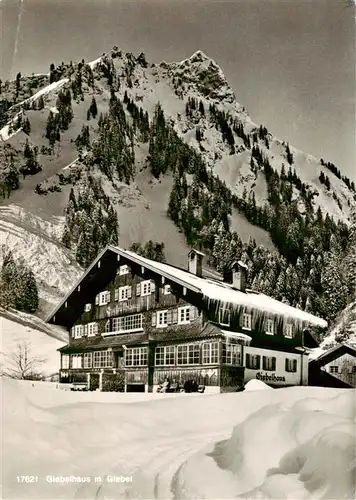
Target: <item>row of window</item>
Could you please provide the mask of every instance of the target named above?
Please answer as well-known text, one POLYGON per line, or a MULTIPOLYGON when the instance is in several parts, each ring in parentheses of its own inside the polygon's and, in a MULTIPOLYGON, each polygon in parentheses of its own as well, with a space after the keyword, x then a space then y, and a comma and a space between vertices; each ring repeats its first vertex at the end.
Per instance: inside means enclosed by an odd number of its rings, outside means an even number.
MULTIPOLYGON (((161 366, 188 365, 205 364, 219 364, 219 342, 211 342, 202 344, 202 350, 199 344, 190 344, 174 346, 164 346, 155 348, 155 366, 161 366)), ((112 351, 96 351, 82 354, 62 355, 62 369, 93 368, 111 368, 113 365, 112 351)), ((147 366, 147 362, 148 352, 147 347, 138 347, 125 349, 125 366, 147 366)), ((223 345, 223 357, 222 362, 226 364, 238 365, 242 365, 241 350, 241 346, 227 343, 223 345)), ((246 354, 246 368, 254 370, 261 369, 261 355, 246 354)), ((276 371, 276 357, 272 356, 262 356, 262 369, 265 371, 276 371)), ((297 359, 287 359, 285 361, 285 372, 297 372, 297 359)), ((330 373, 338 373, 334 369, 339 367, 331 366, 330 373)))
POLYGON ((105 333, 113 333, 132 332, 139 331, 143 330, 143 314, 134 314, 132 315, 115 318, 108 320, 105 326, 105 333))
MULTIPOLYGON (((342 368, 337 365, 333 365, 329 366, 329 373, 333 374, 337 374, 342 372, 342 368)), ((353 366, 348 369, 349 373, 354 374, 356 373, 356 366, 353 366)))
POLYGON ((83 336, 94 336, 98 334, 98 324, 94 322, 89 323, 84 325, 80 324, 75 326, 71 329, 72 335, 75 338, 80 338, 83 336))
MULTIPOLYGON (((246 354, 246 368, 250 369, 257 370, 261 369, 261 356, 259 355, 246 354)), ((262 369, 266 371, 276 371, 276 357, 268 356, 262 356, 262 369)), ((297 372, 297 359, 291 359, 285 358, 285 372, 297 372)))
MULTIPOLYGON (((154 312, 152 312, 152 326, 156 326, 158 328, 163 328, 173 324, 188 324, 196 317, 198 313, 196 308, 192 306, 184 306, 173 309, 154 312)), ((109 319, 106 323, 105 328, 105 333, 110 333, 115 334, 122 333, 135 332, 143 330, 143 314, 139 313, 136 314, 109 319)), ((84 325, 80 324, 73 327, 72 330, 72 335, 75 339, 85 336, 95 336, 98 332, 98 323, 92 322, 84 325)))
MULTIPOLYGON (((147 296, 155 291, 155 282, 148 280, 140 282, 136 286, 136 296, 147 296)), ((128 286, 122 286, 114 290, 114 300, 121 302, 128 300, 132 298, 132 286, 126 285, 128 286)), ((111 302, 111 295, 110 291, 105 290, 97 295, 95 299, 95 304, 100 306, 105 305, 111 302)), ((170 285, 164 285, 162 290, 164 295, 167 295, 171 293, 171 289, 170 285)), ((93 306, 90 302, 85 305, 85 312, 89 312, 93 306)))
POLYGON ((71 368, 75 369, 82 368, 86 369, 93 368, 112 368, 113 362, 112 351, 98 351, 81 354, 73 354, 69 355, 63 354, 62 355, 61 365, 62 369, 67 369, 71 368))
POLYGON ((204 364, 217 364, 219 361, 219 342, 203 343, 201 351, 199 344, 172 346, 167 346, 157 347, 155 350, 155 366, 170 366, 178 364, 181 365, 200 364, 201 361, 204 364))
MULTIPOLYGON (((229 309, 225 308, 219 308, 219 324, 222 326, 230 326, 230 318, 231 314, 229 309)), ((244 330, 252 330, 252 313, 243 313, 241 321, 241 325, 244 330)), ((274 319, 267 319, 265 325, 265 333, 273 336, 276 332, 276 327, 274 319)), ((284 335, 290 339, 293 335, 293 324, 288 322, 285 326, 284 335)))
POLYGON ((163 328, 168 326, 172 324, 188 324, 197 317, 197 309, 193 306, 184 306, 173 309, 167 310, 163 310, 152 312, 152 326, 156 326, 158 328, 163 328))

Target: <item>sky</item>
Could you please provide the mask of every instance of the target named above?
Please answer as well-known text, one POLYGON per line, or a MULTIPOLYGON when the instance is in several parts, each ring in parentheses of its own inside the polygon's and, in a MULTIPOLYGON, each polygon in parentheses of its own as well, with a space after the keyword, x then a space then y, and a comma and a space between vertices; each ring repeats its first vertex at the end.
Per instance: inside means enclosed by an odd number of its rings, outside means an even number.
POLYGON ((350 178, 355 179, 355 7, 349 5, 349 0, 3 0, 0 4, 1 40, 0 76, 3 80, 15 76, 17 72, 27 73, 48 72, 49 63, 83 59, 91 61, 115 45, 124 50, 136 53, 145 52, 150 62, 180 61, 200 49, 215 60, 221 67, 235 93, 237 101, 246 107, 253 121, 265 125, 269 131, 298 148, 334 163, 350 178))

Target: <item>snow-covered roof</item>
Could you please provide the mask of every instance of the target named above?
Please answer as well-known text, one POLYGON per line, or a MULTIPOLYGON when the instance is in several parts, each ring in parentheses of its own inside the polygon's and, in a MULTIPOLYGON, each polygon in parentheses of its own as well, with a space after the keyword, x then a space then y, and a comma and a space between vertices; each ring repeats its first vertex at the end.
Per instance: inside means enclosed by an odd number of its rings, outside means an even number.
POLYGON ((346 343, 339 343, 336 345, 327 350, 321 348, 317 348, 312 351, 316 351, 311 355, 310 360, 313 361, 319 361, 326 357, 328 357, 335 352, 345 347, 352 352, 354 352, 356 357, 356 347, 350 344, 345 342, 346 343))
POLYGON ((189 272, 166 264, 150 260, 136 254, 130 251, 120 249, 120 253, 122 252, 131 258, 137 259, 147 266, 155 268, 167 275, 174 281, 178 278, 180 282, 184 282, 189 286, 200 292, 207 299, 229 303, 233 305, 245 307, 248 309, 257 309, 268 313, 285 316, 300 321, 324 328, 327 328, 327 322, 316 316, 283 303, 268 296, 261 293, 256 293, 248 290, 244 292, 237 290, 230 284, 200 277, 189 272))
POLYGON ((59 306, 52 313, 46 321, 50 321, 82 281, 89 272, 107 251, 111 251, 155 273, 157 273, 169 280, 189 289, 194 292, 202 295, 207 301, 220 302, 238 308, 244 308, 247 310, 257 310, 263 313, 272 314, 306 325, 312 325, 327 328, 327 322, 320 318, 304 311, 295 308, 281 302, 261 293, 257 293, 247 289, 245 292, 236 289, 230 284, 210 278, 199 277, 192 273, 165 263, 157 262, 146 258, 131 251, 109 245, 101 252, 85 273, 63 300, 59 306))
POLYGON ((247 342, 251 342, 252 341, 252 337, 246 334, 239 332, 229 331, 225 330, 221 330, 222 333, 227 337, 235 337, 241 340, 243 340, 247 342))

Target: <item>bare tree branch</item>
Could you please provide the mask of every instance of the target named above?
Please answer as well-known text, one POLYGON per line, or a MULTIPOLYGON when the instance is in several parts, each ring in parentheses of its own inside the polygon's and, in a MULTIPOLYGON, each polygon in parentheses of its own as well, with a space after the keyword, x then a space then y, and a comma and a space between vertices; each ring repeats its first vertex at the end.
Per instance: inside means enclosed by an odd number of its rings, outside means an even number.
POLYGON ((17 344, 16 350, 10 354, 2 353, 5 359, 2 375, 13 379, 30 380, 39 380, 45 378, 44 374, 40 371, 40 367, 46 362, 47 359, 32 355, 30 342, 24 341, 17 344))

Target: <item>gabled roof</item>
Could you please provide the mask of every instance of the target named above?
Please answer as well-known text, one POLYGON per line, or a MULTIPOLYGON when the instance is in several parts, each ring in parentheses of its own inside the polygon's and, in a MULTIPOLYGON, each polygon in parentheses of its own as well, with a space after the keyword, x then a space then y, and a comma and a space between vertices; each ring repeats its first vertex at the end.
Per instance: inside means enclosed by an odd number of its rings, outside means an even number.
POLYGON ((346 353, 350 354, 356 358, 356 348, 350 344, 344 343, 340 343, 329 349, 310 361, 310 364, 313 364, 322 366, 336 359, 346 353))
MULTIPOLYGON (((313 315, 280 302, 266 295, 248 290, 244 292, 236 289, 230 284, 216 280, 197 276, 185 270, 163 263, 154 261, 141 256, 131 251, 108 245, 99 255, 62 301, 46 320, 51 322, 58 313, 63 316, 60 324, 64 324, 63 308, 68 300, 67 306, 77 309, 77 305, 69 304, 69 300, 74 293, 79 300, 78 292, 78 286, 82 285, 82 293, 86 285, 91 284, 97 286, 106 286, 115 275, 117 266, 117 256, 120 256, 146 269, 190 290, 195 293, 200 295, 208 301, 220 302, 229 304, 233 307, 240 307, 250 310, 258 310, 264 313, 282 316, 305 326, 310 325, 318 326, 324 328, 328 327, 326 321, 313 315), (105 261, 101 267, 101 273, 96 272, 98 261, 105 261)), ((84 298, 90 298, 89 291, 81 301, 84 306, 84 298)), ((94 293, 98 293, 99 289, 94 293)))

